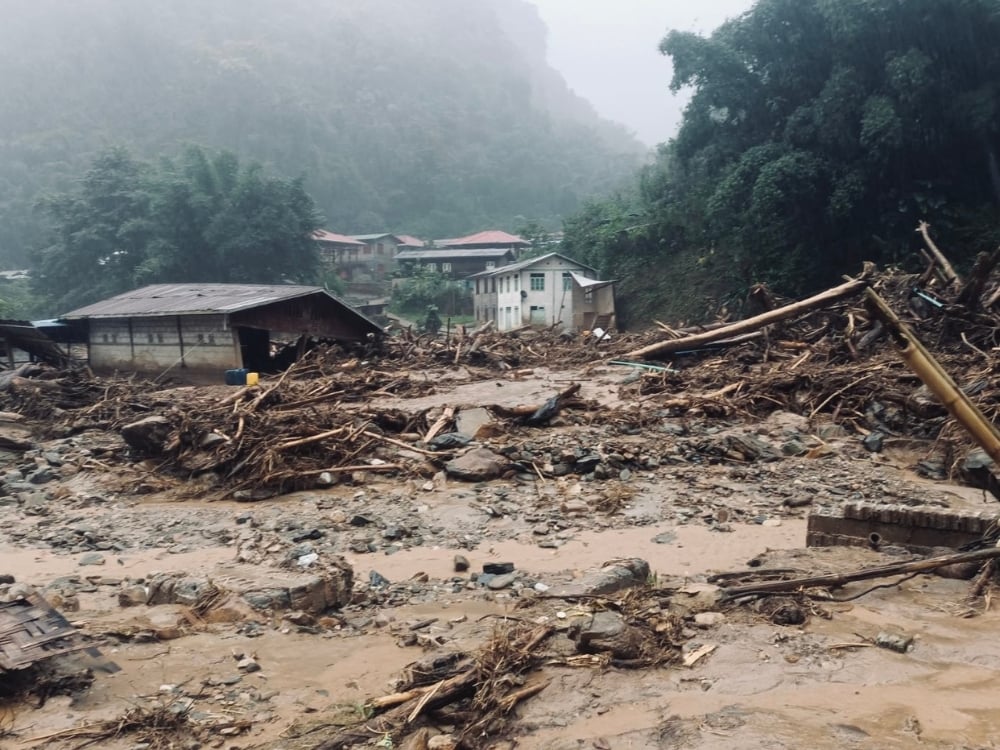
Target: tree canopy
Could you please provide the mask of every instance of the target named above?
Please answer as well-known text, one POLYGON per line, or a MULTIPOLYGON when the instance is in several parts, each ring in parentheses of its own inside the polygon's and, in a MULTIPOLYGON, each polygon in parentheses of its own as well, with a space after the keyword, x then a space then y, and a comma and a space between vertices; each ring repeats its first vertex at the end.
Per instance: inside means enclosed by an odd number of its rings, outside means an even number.
MULTIPOLYGON (((694 91, 677 137, 660 149, 656 163, 643 170, 634 187, 612 200, 591 206, 567 224, 567 247, 618 275, 633 273, 637 264, 707 272, 716 292, 737 291, 756 281, 767 281, 787 293, 802 293, 859 269, 860 261, 897 262, 912 256, 918 220, 928 219, 960 262, 999 242, 1000 168, 1000 0, 760 0, 749 12, 724 24, 708 37, 673 31, 660 44, 675 66, 671 89, 694 91)), ((645 298, 646 313, 656 309, 657 300, 645 298)), ((648 278, 631 280, 641 288, 648 278)))
POLYGON ((299 176, 333 229, 342 233, 397 231, 424 237, 458 236, 490 225, 513 229, 519 217, 535 217, 554 229, 587 198, 598 196, 628 178, 646 152, 624 129, 602 119, 546 64, 546 29, 527 0, 339 0, 212 0, 35 0, 10 5, 0 26, 0 81, 3 87, 0 136, 0 264, 23 264, 31 248, 42 242, 42 227, 30 209, 40 191, 65 191, 98 153, 111 144, 122 144, 145 160, 192 142, 259 161, 277 176, 299 176))
POLYGON ((280 283, 284 281, 314 281, 318 270, 317 250, 311 235, 320 225, 319 216, 301 181, 267 176, 259 164, 241 165, 237 157, 229 152, 211 154, 198 147, 188 147, 179 158, 150 163, 135 159, 125 148, 116 147, 99 154, 74 191, 43 197, 38 206, 52 225, 52 242, 39 253, 32 280, 37 291, 49 299, 60 312, 148 283, 191 282, 280 283))

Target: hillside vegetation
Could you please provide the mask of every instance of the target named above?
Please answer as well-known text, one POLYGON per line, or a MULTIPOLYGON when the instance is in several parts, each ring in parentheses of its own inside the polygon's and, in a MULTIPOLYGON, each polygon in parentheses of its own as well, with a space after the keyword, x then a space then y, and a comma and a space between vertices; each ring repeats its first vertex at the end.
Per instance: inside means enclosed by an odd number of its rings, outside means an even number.
POLYGON ((836 283, 842 273, 857 273, 864 259, 885 263, 918 261, 916 226, 924 218, 954 260, 967 266, 979 251, 994 249, 1000 241, 1000 16, 1000 0, 760 0, 749 12, 723 25, 708 37, 672 31, 660 47, 674 64, 673 90, 694 90, 678 136, 660 149, 655 163, 643 169, 632 187, 607 200, 593 203, 567 223, 566 249, 620 280, 625 317, 634 323, 657 316, 697 318, 713 310, 721 302, 741 299, 752 283, 763 281, 791 296, 836 283))
POLYGON ((176 157, 190 142, 263 163, 269 173, 291 180, 304 175, 304 186, 329 226, 343 232, 400 231, 425 236, 452 236, 491 225, 513 228, 527 218, 553 227, 589 199, 614 188, 638 166, 644 150, 625 130, 599 118, 545 63, 546 30, 532 7, 522 0, 354 0, 350 2, 246 0, 35 0, 11 5, 0 27, 0 75, 4 103, 0 111, 0 264, 21 265, 51 240, 35 207, 41 193, 69 191, 108 146, 126 146, 137 158, 176 157))

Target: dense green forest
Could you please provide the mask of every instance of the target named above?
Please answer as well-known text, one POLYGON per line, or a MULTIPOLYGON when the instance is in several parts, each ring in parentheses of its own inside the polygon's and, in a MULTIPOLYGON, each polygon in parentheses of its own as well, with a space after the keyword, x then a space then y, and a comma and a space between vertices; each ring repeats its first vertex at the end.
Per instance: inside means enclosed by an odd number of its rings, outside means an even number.
POLYGON ((209 154, 199 147, 188 147, 179 158, 149 163, 135 159, 123 148, 111 148, 97 157, 74 191, 43 197, 38 206, 53 226, 52 243, 37 253, 31 281, 47 305, 62 312, 147 283, 194 282, 276 283, 288 281, 321 282, 317 251, 310 235, 321 225, 313 202, 299 180, 286 180, 264 174, 259 164, 244 166, 232 152, 209 154))
POLYGON ((747 13, 724 24, 708 37, 672 31, 660 46, 673 62, 672 90, 693 90, 678 136, 660 148, 655 163, 642 169, 633 187, 594 203, 567 222, 565 249, 621 280, 619 297, 632 323, 657 315, 697 318, 721 302, 739 300, 750 284, 762 281, 791 296, 836 283, 841 273, 856 273, 865 259, 884 264, 917 261, 915 227, 924 218, 954 260, 968 264, 978 251, 996 248, 1000 238, 1000 0, 761 0, 747 13))
POLYGON ((353 0, 347 3, 318 0, 35 0, 10 4, 0 28, 0 265, 27 265, 33 250, 51 243, 38 196, 72 190, 106 148, 123 145, 138 159, 177 156, 190 142, 262 163, 269 174, 302 182, 329 227, 347 234, 389 230, 432 237, 451 236, 493 225, 512 229, 528 218, 553 227, 591 198, 618 186, 641 163, 644 149, 622 128, 600 119, 545 63, 545 29, 533 7, 523 0, 353 0))

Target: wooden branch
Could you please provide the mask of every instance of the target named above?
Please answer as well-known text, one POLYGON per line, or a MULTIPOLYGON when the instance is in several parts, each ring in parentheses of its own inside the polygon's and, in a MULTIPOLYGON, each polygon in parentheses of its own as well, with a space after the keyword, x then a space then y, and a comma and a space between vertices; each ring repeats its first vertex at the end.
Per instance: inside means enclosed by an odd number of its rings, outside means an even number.
POLYGON ((435 457, 439 457, 443 454, 440 452, 428 451, 389 437, 365 430, 361 434, 373 439, 388 443, 423 455, 435 457))
POLYGON ((276 450, 281 451, 287 450, 291 448, 313 443, 344 433, 344 427, 343 427, 303 438, 287 441, 276 446, 276 450))
POLYGON ((921 220, 916 231, 921 234, 932 256, 939 266, 948 284, 956 284, 960 282, 958 275, 948 260, 930 237, 929 232, 930 225, 925 221, 921 220))
POLYGON ((435 437, 449 422, 453 420, 455 412, 455 408, 447 405, 443 410, 442 414, 426 433, 423 438, 424 443, 427 443, 435 437))
POLYGON ((838 587, 853 582, 913 573, 930 572, 939 568, 955 564, 985 561, 1000 558, 1000 547, 990 547, 984 549, 967 552, 957 553, 863 569, 846 573, 837 573, 792 579, 781 581, 764 581, 736 586, 723 589, 722 595, 724 599, 733 599, 750 595, 795 592, 805 588, 818 587, 838 587))
POLYGON ((703 333, 653 344, 630 352, 623 356, 630 358, 641 358, 653 355, 662 355, 693 348, 759 330, 765 326, 795 317, 807 312, 827 306, 834 302, 860 294, 868 285, 867 270, 862 276, 803 300, 703 333))

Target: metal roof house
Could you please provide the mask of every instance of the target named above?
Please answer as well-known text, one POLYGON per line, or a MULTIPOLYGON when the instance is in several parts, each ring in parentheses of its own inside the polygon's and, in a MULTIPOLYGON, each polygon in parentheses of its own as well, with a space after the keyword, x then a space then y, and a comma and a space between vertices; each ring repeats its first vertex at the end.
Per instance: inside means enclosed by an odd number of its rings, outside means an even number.
POLYGON ((425 247, 401 249, 395 257, 405 275, 411 275, 418 267, 441 273, 453 279, 463 279, 475 273, 506 265, 514 260, 515 252, 508 248, 447 248, 425 247))
POLYGON ((86 323, 90 366, 96 371, 126 370, 158 375, 169 369, 187 378, 219 381, 225 369, 243 368, 265 372, 280 368, 271 354, 271 339, 278 337, 305 340, 311 337, 341 341, 363 341, 382 332, 378 325, 348 304, 320 287, 289 285, 197 284, 157 284, 130 291, 67 313, 61 319, 86 323))
POLYGON ((599 280, 595 269, 560 253, 551 253, 472 275, 474 311, 478 322, 494 320, 498 330, 503 331, 528 326, 558 326, 566 330, 592 330, 598 327, 608 330, 616 325, 614 282, 599 280))

